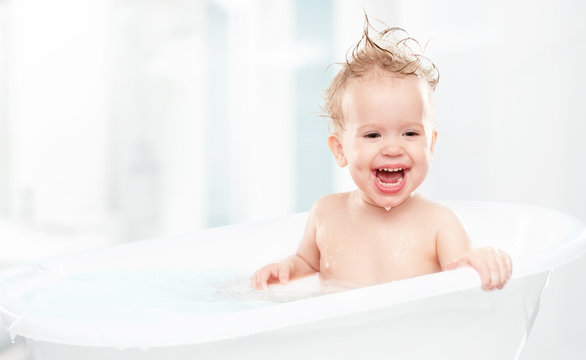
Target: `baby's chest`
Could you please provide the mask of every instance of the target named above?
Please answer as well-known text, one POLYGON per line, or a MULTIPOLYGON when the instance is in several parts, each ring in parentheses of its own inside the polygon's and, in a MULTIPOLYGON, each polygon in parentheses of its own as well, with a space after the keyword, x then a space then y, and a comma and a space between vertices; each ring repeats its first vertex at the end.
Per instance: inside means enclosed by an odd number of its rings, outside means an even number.
POLYGON ((413 276, 434 271, 437 265, 437 259, 435 249, 435 241, 436 233, 430 227, 414 226, 358 226, 351 223, 347 223, 334 227, 325 226, 318 228, 316 239, 320 251, 321 271, 325 274, 329 274, 335 277, 348 277, 354 275, 384 277, 390 280, 413 276))

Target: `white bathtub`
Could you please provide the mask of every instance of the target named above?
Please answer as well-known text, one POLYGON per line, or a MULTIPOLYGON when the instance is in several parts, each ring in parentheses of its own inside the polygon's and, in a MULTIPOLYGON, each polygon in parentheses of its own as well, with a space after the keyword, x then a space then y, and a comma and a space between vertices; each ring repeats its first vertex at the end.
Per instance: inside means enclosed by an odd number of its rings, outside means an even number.
POLYGON ((448 203, 464 222, 476 246, 490 245, 507 250, 514 258, 514 275, 502 291, 482 292, 477 274, 472 269, 462 269, 369 287, 282 302, 282 296, 296 298, 302 292, 314 294, 319 288, 318 277, 313 277, 270 289, 268 293, 255 292, 246 287, 247 277, 259 266, 289 254, 296 249, 303 230, 306 214, 260 222, 222 227, 183 237, 148 240, 66 257, 51 258, 38 263, 18 266, 0 271, 0 314, 4 325, 13 334, 26 338, 31 356, 34 360, 99 359, 333 359, 517 359, 529 334, 552 269, 581 255, 586 250, 586 235, 584 224, 560 212, 528 206, 494 203, 448 203), (187 277, 179 282, 165 283, 165 276, 203 273, 222 277, 214 283, 220 296, 230 298, 228 308, 218 303, 197 303, 193 291, 198 285, 187 277), (152 288, 160 289, 163 295, 141 301, 145 290, 143 282, 153 276, 152 288), (75 279, 78 288, 60 291, 62 283, 75 279), (210 309, 205 314, 190 310, 191 305, 210 309), (226 273, 236 280, 225 280, 226 273))

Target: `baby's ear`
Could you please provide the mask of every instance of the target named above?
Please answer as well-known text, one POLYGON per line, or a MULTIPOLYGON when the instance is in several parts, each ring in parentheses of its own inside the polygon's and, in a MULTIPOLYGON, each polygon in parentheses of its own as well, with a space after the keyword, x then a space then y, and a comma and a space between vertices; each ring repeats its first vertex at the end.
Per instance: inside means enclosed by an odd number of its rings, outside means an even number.
POLYGON ((341 142, 336 134, 331 134, 328 138, 328 144, 334 156, 336 163, 341 167, 345 167, 347 164, 347 160, 344 154, 343 147, 341 142))
POLYGON ((430 151, 432 155, 433 155, 437 138, 438 133, 437 129, 434 128, 432 131, 431 142, 430 147, 430 151))

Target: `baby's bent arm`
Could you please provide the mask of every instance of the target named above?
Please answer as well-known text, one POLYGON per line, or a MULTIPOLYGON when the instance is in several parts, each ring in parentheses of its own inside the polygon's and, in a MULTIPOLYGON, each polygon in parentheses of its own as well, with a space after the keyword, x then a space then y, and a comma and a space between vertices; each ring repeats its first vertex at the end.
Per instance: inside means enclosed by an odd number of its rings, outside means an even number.
POLYGON ((291 280, 309 275, 315 272, 302 258, 297 255, 292 255, 284 260, 266 265, 257 271, 253 276, 251 280, 251 286, 256 289, 266 289, 269 284, 278 283, 286 283, 291 280))
POLYGON ((459 258, 462 254, 471 249, 471 243, 468 235, 464 227, 456 215, 450 209, 443 209, 440 216, 438 223, 440 226, 437 232, 436 245, 436 249, 437 257, 441 267, 442 271, 446 270, 448 263, 459 258))
POLYGON ((318 203, 315 203, 309 214, 302 239, 298 248, 296 256, 301 259, 315 272, 319 272, 320 266, 320 252, 316 241, 317 226, 316 215, 318 203))
POLYGON ((472 248, 469 238, 463 226, 457 217, 451 211, 447 210, 440 221, 441 227, 438 231, 436 242, 436 251, 442 270, 449 270, 457 268, 461 266, 471 266, 478 272, 481 278, 483 290, 491 290, 496 288, 501 289, 510 278, 512 273, 512 262, 510 256, 503 251, 491 248, 472 248))
POLYGON ((319 271, 319 251, 316 241, 316 226, 314 206, 309 215, 302 240, 297 253, 281 261, 267 265, 258 270, 253 276, 251 280, 251 287, 258 289, 266 289, 269 283, 285 283, 291 280, 307 276, 319 271))

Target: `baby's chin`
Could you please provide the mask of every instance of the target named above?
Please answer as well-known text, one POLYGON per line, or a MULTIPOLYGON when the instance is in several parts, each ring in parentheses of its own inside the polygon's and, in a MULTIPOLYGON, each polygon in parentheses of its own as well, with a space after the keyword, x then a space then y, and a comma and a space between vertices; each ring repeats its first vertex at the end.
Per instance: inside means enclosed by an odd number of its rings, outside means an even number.
POLYGON ((380 208, 385 211, 390 211, 398 207, 402 204, 402 202, 400 203, 384 204, 377 206, 380 208))
POLYGON ((390 211, 395 208, 399 207, 406 202, 405 201, 411 197, 411 195, 397 197, 394 199, 386 199, 376 198, 366 196, 362 192, 362 200, 367 204, 380 209, 384 211, 390 211))
POLYGON ((372 204, 380 208, 385 211, 391 211, 392 209, 400 207, 413 197, 414 193, 409 193, 411 194, 406 194, 401 196, 395 197, 392 199, 380 199, 372 204))

